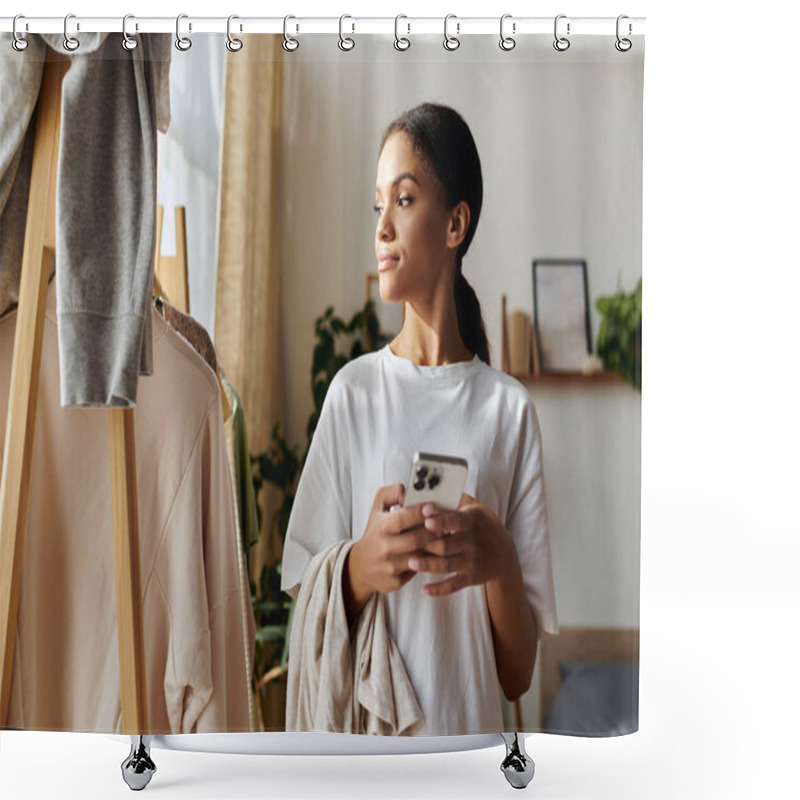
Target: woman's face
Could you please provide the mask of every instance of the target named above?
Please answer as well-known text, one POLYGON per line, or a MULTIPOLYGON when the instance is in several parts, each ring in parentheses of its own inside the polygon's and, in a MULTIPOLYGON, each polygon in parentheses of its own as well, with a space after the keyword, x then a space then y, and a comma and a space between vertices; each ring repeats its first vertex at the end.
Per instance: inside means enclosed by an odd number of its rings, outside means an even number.
POLYGON ((454 263, 456 249, 452 247, 451 212, 446 208, 441 185, 429 173, 416 153, 407 134, 396 131, 385 143, 378 162, 375 209, 377 216, 375 247, 378 260, 380 294, 383 302, 395 302, 432 297, 436 286, 447 279, 448 267, 454 263))

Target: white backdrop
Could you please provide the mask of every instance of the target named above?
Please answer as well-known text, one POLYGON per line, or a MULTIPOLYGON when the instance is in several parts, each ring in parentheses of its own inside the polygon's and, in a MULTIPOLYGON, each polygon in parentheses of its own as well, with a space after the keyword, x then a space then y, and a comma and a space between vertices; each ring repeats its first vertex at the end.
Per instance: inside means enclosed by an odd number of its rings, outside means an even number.
MULTIPOLYGON (((573 0, 567 10, 574 16, 648 16, 644 103, 644 249, 645 291, 642 508, 641 699, 639 734, 606 741, 535 735, 527 740, 538 766, 527 796, 539 798, 796 798, 795 759, 800 698, 796 677, 800 593, 795 573, 800 551, 795 503, 799 438, 794 344, 800 271, 796 235, 799 175, 794 43, 800 26, 800 8, 763 1, 750 14, 725 15, 725 3, 696 5, 683 0, 625 4, 573 0)), ((498 768, 502 748, 478 752, 430 756, 282 759, 155 752, 159 770, 147 791, 169 798, 339 797, 482 798, 511 796, 498 768)), ((118 768, 125 754, 117 743, 98 735, 3 732, 0 761, 3 798, 128 796, 118 768)), ((330 11, 330 3, 302 1, 274 8, 243 0, 235 8, 197 2, 190 8, 168 0, 141 0, 133 6, 86 0, 79 9, 44 0, 19 11, 31 14, 100 13, 176 14, 377 14, 375 1, 359 0, 330 11)), ((396 6, 381 2, 381 13, 486 15, 499 13, 485 2, 465 0, 458 4, 419 0, 396 6)), ((566 10, 550 3, 508 7, 508 13, 553 15, 566 10)))

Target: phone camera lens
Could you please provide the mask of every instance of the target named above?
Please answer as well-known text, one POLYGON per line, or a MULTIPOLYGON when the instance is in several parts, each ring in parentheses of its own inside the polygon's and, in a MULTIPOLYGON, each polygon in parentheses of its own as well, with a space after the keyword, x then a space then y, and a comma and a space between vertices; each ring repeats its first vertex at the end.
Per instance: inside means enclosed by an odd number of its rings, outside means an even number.
POLYGON ((440 481, 439 477, 435 475, 433 475, 429 478, 428 483, 428 485, 430 489, 434 489, 435 487, 440 481))
POLYGON ((428 468, 425 466, 421 466, 416 470, 416 475, 420 480, 424 480, 428 474, 428 468))
POLYGON ((420 491, 424 489, 425 485, 425 484, 424 480, 419 480, 414 483, 414 486, 415 490, 420 491))

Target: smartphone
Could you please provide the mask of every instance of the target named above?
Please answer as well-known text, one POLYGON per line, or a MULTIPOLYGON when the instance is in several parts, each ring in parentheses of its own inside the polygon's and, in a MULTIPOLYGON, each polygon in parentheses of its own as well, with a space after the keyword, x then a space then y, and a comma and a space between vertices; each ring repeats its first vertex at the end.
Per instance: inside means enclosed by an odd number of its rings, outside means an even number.
POLYGON ((468 472, 468 463, 464 458, 421 452, 417 452, 414 456, 410 475, 406 486, 404 508, 421 503, 431 502, 444 509, 457 510, 460 503, 468 472))

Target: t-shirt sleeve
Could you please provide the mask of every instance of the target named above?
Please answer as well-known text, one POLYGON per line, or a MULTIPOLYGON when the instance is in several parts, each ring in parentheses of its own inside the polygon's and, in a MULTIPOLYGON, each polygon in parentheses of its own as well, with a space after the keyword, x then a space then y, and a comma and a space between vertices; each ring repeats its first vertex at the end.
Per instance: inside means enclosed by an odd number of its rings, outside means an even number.
POLYGON ((545 634, 558 634, 558 628, 547 513, 541 434, 538 419, 532 399, 528 396, 521 415, 518 429, 519 445, 509 501, 506 527, 515 541, 522 571, 527 599, 535 615, 540 639, 545 634))
POLYGON ((288 524, 283 553, 281 588, 296 599, 305 569, 315 555, 338 541, 351 538, 351 490, 346 409, 344 405, 346 387, 338 372, 328 389, 299 481, 288 524))

